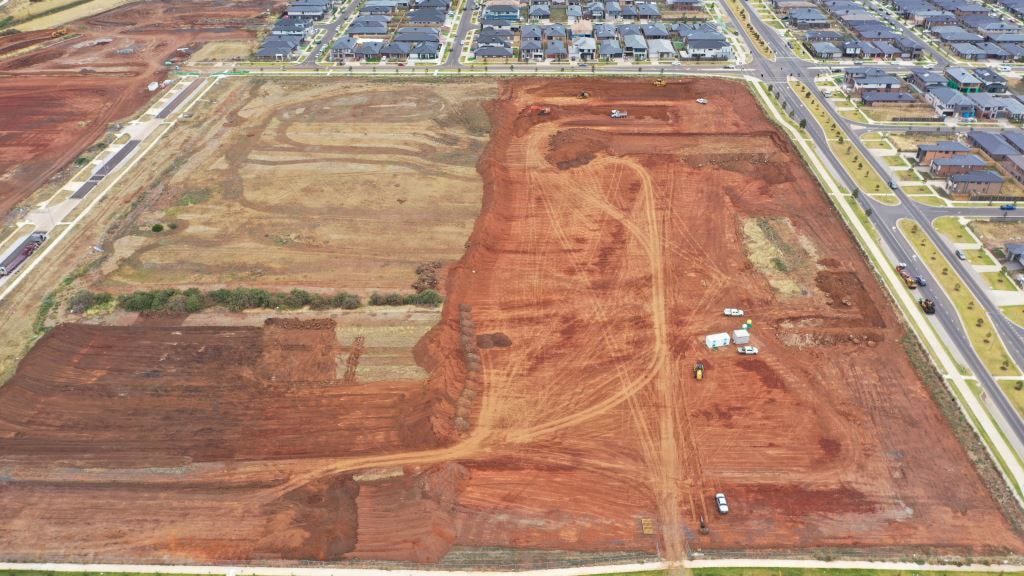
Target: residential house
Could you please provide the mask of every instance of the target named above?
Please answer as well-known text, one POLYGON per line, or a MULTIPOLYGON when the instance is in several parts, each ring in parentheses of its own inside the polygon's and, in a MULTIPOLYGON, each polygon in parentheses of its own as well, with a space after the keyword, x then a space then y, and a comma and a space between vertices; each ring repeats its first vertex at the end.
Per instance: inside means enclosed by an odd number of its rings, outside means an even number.
POLYGON ((974 102, 975 106, 976 118, 995 119, 1006 115, 1005 99, 990 93, 982 92, 978 93, 970 93, 966 95, 974 102))
POLYGON ((1003 93, 1007 92, 1007 80, 989 68, 975 68, 970 71, 981 83, 981 91, 991 93, 1003 93))
POLYGON ((626 20, 637 21, 639 18, 639 12, 635 5, 630 5, 626 4, 622 9, 621 14, 621 18, 626 20))
POLYGON ((381 40, 366 40, 357 44, 353 51, 355 59, 362 61, 377 61, 380 57, 380 52, 385 43, 381 40))
POLYGON ((702 0, 666 0, 667 7, 671 10, 687 13, 698 12, 703 12, 704 10, 702 0))
POLYGON ((549 6, 544 4, 536 4, 529 7, 528 12, 528 17, 532 20, 546 20, 551 18, 551 12, 549 6))
POLYGON ((656 4, 648 2, 644 2, 635 4, 638 12, 638 18, 640 21, 647 22, 657 21, 661 19, 661 14, 659 9, 656 4))
POLYGON ((844 36, 836 31, 828 30, 811 30, 806 33, 804 40, 811 43, 818 42, 839 42, 843 40, 844 36))
MULTIPOLYGON (((1001 132, 1001 136, 1012 146, 1018 151, 1018 153, 1024 154, 1024 133, 1016 130, 1001 132)), ((1007 100, 1011 100, 1013 98, 1006 98, 1007 100)))
POLYGON ((969 60, 973 61, 985 59, 987 55, 986 51, 971 43, 963 42, 957 42, 949 45, 951 52, 960 58, 965 60, 969 60))
POLYGON ((597 50, 596 40, 591 37, 576 37, 572 39, 573 51, 576 57, 582 61, 589 61, 596 58, 597 50))
POLYGON ((383 46, 380 51, 380 55, 383 57, 387 57, 390 61, 401 61, 407 59, 413 46, 407 42, 390 41, 383 46))
POLYGON ((948 80, 944 75, 925 68, 912 68, 907 78, 907 82, 924 92, 934 87, 948 87, 948 80))
POLYGON ((364 17, 360 16, 350 24, 345 33, 354 37, 377 36, 383 36, 389 34, 389 30, 387 21, 371 20, 363 20, 364 17))
POLYGON ((622 10, 619 2, 615 1, 609 1, 605 3, 605 16, 607 20, 615 20, 621 18, 622 14, 622 10))
POLYGON ((300 43, 300 38, 296 36, 269 36, 262 44, 254 56, 255 60, 266 61, 289 61, 293 56, 300 43))
POLYGON ((893 43, 895 46, 903 51, 903 58, 916 59, 920 57, 924 46, 921 42, 913 38, 906 36, 902 36, 893 43))
POLYGON ((543 37, 542 27, 530 24, 522 27, 520 31, 520 40, 532 40, 541 41, 543 37))
POLYGON ((1000 161, 1011 155, 1015 155, 1020 152, 1015 148, 1001 135, 993 132, 975 130, 968 133, 968 142, 983 151, 991 158, 996 161, 1000 161))
POLYGON ((315 31, 310 20, 299 18, 282 18, 276 22, 271 31, 271 36, 295 36, 302 40, 306 40, 312 37, 315 31))
POLYGON ((651 59, 673 59, 677 57, 678 53, 670 40, 661 38, 647 39, 648 49, 648 54, 651 59))
POLYGON ((442 10, 430 8, 417 8, 409 11, 406 16, 406 20, 415 24, 435 24, 439 25, 444 23, 446 19, 446 13, 442 10))
POLYGON ((550 59, 559 60, 564 60, 568 58, 568 52, 565 46, 565 42, 560 39, 549 39, 545 51, 545 57, 550 59))
POLYGON ((969 32, 958 26, 936 26, 931 30, 943 43, 968 43, 981 41, 984 39, 979 35, 969 32))
POLYGON ((928 166, 933 161, 940 158, 947 158, 957 154, 964 154, 970 152, 970 148, 960 142, 952 141, 942 141, 932 144, 919 144, 916 156, 917 163, 922 166, 928 166))
POLYGON ((640 29, 645 38, 649 40, 654 39, 669 39, 671 36, 670 32, 664 24, 645 24, 640 26, 640 29))
POLYGON ((518 5, 510 3, 506 4, 490 4, 485 6, 481 13, 481 20, 506 20, 515 21, 520 19, 520 13, 518 5))
POLYGON ((974 154, 958 154, 948 157, 935 159, 929 164, 928 168, 932 177, 947 177, 954 174, 960 174, 982 169, 986 166, 986 162, 978 156, 974 154))
POLYGON ((623 58, 624 53, 618 40, 614 38, 607 38, 601 40, 599 53, 601 58, 607 60, 623 58))
POLYGON ((642 35, 638 34, 623 34, 624 52, 626 56, 636 60, 644 60, 648 59, 648 47, 646 42, 642 35))
POLYGON ((426 41, 414 45, 409 54, 409 59, 418 60, 435 60, 439 57, 440 51, 440 45, 438 42, 426 41))
POLYGON ((841 56, 842 52, 836 45, 830 42, 814 42, 808 47, 811 54, 815 57, 821 59, 836 59, 841 56))
POLYGON ((596 20, 603 20, 605 16, 605 8, 603 3, 595 0, 588 3, 587 6, 587 13, 591 19, 596 20))
POLYGON ((868 90, 861 92, 861 102, 866 106, 873 106, 878 104, 887 105, 906 105, 913 104, 916 100, 912 95, 901 92, 890 92, 868 90))
POLYGON ((949 197, 955 200, 982 200, 997 197, 1003 185, 1004 178, 994 171, 990 170, 981 170, 960 174, 955 174, 946 179, 946 191, 949 197))
POLYGON ((543 43, 539 40, 529 39, 522 39, 520 46, 520 58, 524 61, 543 61, 544 59, 543 43))
POLYGON ((1008 173, 1019 183, 1024 183, 1024 155, 1014 155, 1006 158, 1002 164, 1008 173))
POLYGON ((1006 61, 1012 59, 1011 54, 996 44, 991 42, 980 42, 975 44, 976 47, 984 52, 986 58, 990 59, 1006 61))
POLYGON ((926 101, 933 106, 937 114, 948 117, 960 117, 969 118, 974 117, 974 103, 962 93, 947 87, 934 87, 929 89, 925 96, 926 101))
POLYGON ((343 35, 336 40, 332 45, 330 55, 332 60, 336 61, 340 61, 354 57, 354 50, 357 45, 357 39, 351 36, 343 35))
POLYGON ((826 15, 816 8, 805 8, 791 11, 785 18, 795 27, 801 29, 824 28, 829 27, 829 21, 826 15))
POLYGON ((977 92, 981 91, 981 81, 968 70, 961 67, 950 67, 945 70, 948 87, 964 93, 977 92))
POLYGON ((723 39, 691 37, 686 40, 686 47, 687 57, 692 59, 709 60, 730 60, 733 56, 733 50, 728 41, 723 39))
POLYGON ((542 34, 544 39, 549 40, 555 39, 563 41, 567 38, 566 28, 561 24, 556 23, 547 25, 542 28, 542 34))
POLYGON ((392 40, 394 41, 415 43, 420 42, 427 42, 440 43, 440 32, 437 28, 427 27, 402 27, 397 30, 395 35, 392 40))
POLYGON ((475 58, 479 60, 507 60, 513 57, 514 53, 511 47, 497 46, 479 46, 474 52, 475 58))

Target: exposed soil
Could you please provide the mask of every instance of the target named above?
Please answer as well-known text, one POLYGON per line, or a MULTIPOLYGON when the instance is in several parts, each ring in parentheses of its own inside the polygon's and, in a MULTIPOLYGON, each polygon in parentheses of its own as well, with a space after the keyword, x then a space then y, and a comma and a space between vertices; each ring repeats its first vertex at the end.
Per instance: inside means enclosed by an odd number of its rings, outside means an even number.
POLYGON ((740 83, 691 79, 661 88, 630 80, 507 81, 489 109, 494 131, 478 167, 485 180, 484 207, 462 260, 448 271, 442 321, 416 346, 416 358, 429 375, 425 380, 373 381, 339 378, 337 366, 357 348, 338 345, 329 326, 271 322, 262 328, 62 326, 43 339, 0 393, 1 555, 6 559, 195 561, 296 559, 439 562, 452 550, 490 548, 659 553, 674 560, 693 550, 803 550, 832 547, 978 555, 1024 550, 899 345, 904 331, 849 235, 795 154, 740 83), (789 218, 795 235, 826 267, 803 295, 780 295, 746 258, 742 222, 762 218, 789 218), (745 308, 758 357, 705 349, 703 335, 738 328, 737 319, 722 317, 724 307, 745 308), (727 493, 732 511, 720 517, 711 502, 715 491, 727 493), (592 138, 558 137, 559 131, 582 129, 602 135, 599 148, 592 138), (553 107, 544 118, 522 113, 531 105, 553 107), (701 382, 690 375, 698 358, 708 369, 701 382), (628 121, 608 118, 612 107, 631 112, 628 121), (653 519, 656 535, 642 534, 642 518, 653 519), (697 533, 702 516, 711 534, 697 533))
POLYGON ((99 138, 110 124, 132 115, 153 96, 145 86, 168 77, 164 61, 177 55, 176 50, 213 39, 252 38, 259 14, 279 2, 275 0, 157 0, 127 6, 72 24, 64 41, 48 43, 50 31, 27 32, 6 37, 0 43, 0 56, 38 44, 42 47, 16 54, 0 62, 0 144, 0 214, 4 214, 65 167, 99 138))

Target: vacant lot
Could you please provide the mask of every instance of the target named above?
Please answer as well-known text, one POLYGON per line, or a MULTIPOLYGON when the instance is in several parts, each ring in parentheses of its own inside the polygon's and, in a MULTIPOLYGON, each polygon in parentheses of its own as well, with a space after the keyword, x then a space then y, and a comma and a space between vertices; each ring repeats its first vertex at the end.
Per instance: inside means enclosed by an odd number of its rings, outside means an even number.
POLYGON ((983 220, 971 220, 970 226, 985 247, 990 250, 997 249, 1004 251, 1007 243, 1015 243, 1024 242, 1024 222, 1012 221, 1001 222, 996 220, 987 221, 983 220))
POLYGON ((162 286, 216 286, 227 284, 276 287, 343 288, 366 295, 375 290, 409 290, 419 264, 435 261, 450 263, 460 258, 481 205, 482 181, 475 165, 491 127, 482 103, 496 94, 494 83, 396 84, 391 83, 233 80, 218 82, 192 120, 175 133, 149 167, 128 184, 143 190, 140 205, 107 244, 113 253, 95 285, 117 292, 162 286), (156 221, 177 227, 156 235, 148 230, 156 221))
MULTIPOLYGON (((917 375, 902 345, 906 335, 855 245, 785 138, 762 115, 742 83, 692 79, 664 87, 624 80, 507 81, 488 108, 494 131, 477 166, 483 179, 483 209, 469 237, 468 250, 446 275, 446 302, 439 321, 411 350, 418 368, 401 374, 407 355, 371 367, 372 335, 385 319, 359 318, 373 309, 305 323, 270 320, 266 325, 194 326, 192 320, 145 319, 133 326, 64 325, 47 334, 0 393, 0 549, 7 558, 191 561, 314 559, 520 566, 594 553, 655 554, 681 559, 688 551, 866 550, 901 557, 911 554, 1024 552, 1019 539, 917 375), (738 320, 721 316, 723 307, 745 308, 760 356, 706 350, 703 335, 738 328, 738 320), (732 513, 720 517, 711 496, 718 490, 729 495, 732 513), (690 375, 698 359, 708 367, 703 381, 690 375), (628 109, 629 120, 611 120, 611 108, 628 109), (643 534, 641 519, 652 519, 654 534, 643 534), (550 114, 531 112, 531 105, 550 107, 550 114)), ((407 125, 428 121, 402 105, 424 93, 442 119, 459 99, 426 85, 394 98, 368 91, 362 101, 370 118, 352 144, 309 118, 333 118, 346 91, 369 90, 349 83, 296 89, 332 95, 325 101, 287 101, 290 88, 258 82, 212 96, 235 113, 214 112, 222 126, 253 124, 249 138, 207 151, 198 145, 165 183, 205 176, 185 165, 225 174, 223 189, 180 188, 197 202, 181 208, 180 235, 218 223, 199 219, 217 197, 232 199, 235 210, 219 212, 229 222, 272 222, 275 207, 296 203, 313 224, 334 202, 363 215, 336 227, 355 230, 350 256, 318 260, 319 268, 278 260, 336 289, 377 279, 351 262, 387 269, 417 243, 402 244, 408 213, 359 229, 391 205, 386 184, 395 164, 419 174, 426 190, 456 163, 423 165, 435 148, 393 140, 387 150, 358 155, 375 129, 380 139, 403 133, 389 118, 407 115, 407 125), (296 146, 308 146, 313 133, 344 160, 320 163, 327 182, 347 175, 335 196, 294 166, 307 165, 296 146), (390 252, 360 242, 368 230, 397 239, 390 252), (274 161, 295 180, 293 188, 267 185, 274 161), (351 190, 376 187, 375 212, 354 200, 351 190), (340 172, 375 159, 380 169, 340 172), (307 190, 282 203, 273 194, 307 190)), ((276 244, 247 238, 254 257, 233 246, 233 258, 273 258, 276 244)), ((404 348, 417 334, 382 333, 378 341, 404 348)), ((471 155, 481 150, 476 136, 452 155, 471 155)), ((188 258, 173 260, 197 280, 213 275, 187 268, 188 258)), ((291 256, 316 261, 318 251, 303 246, 291 256)), ((115 266, 125 287, 131 265, 115 266)), ((142 211, 163 216, 160 200, 142 211)), ((395 195, 414 201, 400 180, 395 195)), ((453 93, 470 93, 474 85, 451 86, 453 93)), ((367 122, 349 110, 347 125, 367 122)))

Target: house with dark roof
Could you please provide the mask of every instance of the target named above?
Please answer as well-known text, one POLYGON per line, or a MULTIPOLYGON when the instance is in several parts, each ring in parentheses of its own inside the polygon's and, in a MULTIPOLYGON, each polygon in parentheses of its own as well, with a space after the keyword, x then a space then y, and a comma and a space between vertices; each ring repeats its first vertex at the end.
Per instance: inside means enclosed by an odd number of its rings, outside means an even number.
POLYGON ((1002 133, 1003 138, 1020 153, 1024 155, 1024 132, 1017 130, 1010 130, 1002 133))
POLYGON ((937 158, 929 164, 928 169, 932 177, 946 177, 955 174, 961 174, 981 169, 986 166, 986 162, 977 155, 976 154, 958 154, 943 158, 937 158))
POLYGON ((1001 164, 1011 176, 1019 183, 1024 183, 1024 155, 1014 155, 1006 158, 1001 164))
POLYGON ((922 91, 926 91, 933 87, 948 87, 948 81, 945 76, 937 72, 924 68, 912 68, 907 78, 907 82, 922 91))
POLYGON ((485 6, 481 13, 481 19, 494 20, 519 20, 520 16, 519 7, 514 4, 491 4, 485 6))
POLYGON ((937 114, 948 117, 958 116, 959 117, 970 118, 974 117, 974 105, 972 101, 963 94, 951 88, 945 87, 932 87, 926 92, 925 97, 926 101, 933 106, 937 114))
POLYGON ((605 8, 602 2, 594 0, 587 4, 587 14, 591 19, 598 20, 604 19, 605 15, 605 8))
POLYGON ((426 41, 414 45, 409 52, 409 59, 418 60, 435 60, 439 57, 440 51, 440 45, 438 42, 426 41))
POLYGON ((438 43, 440 40, 440 33, 439 29, 430 27, 402 27, 397 30, 392 40, 402 42, 409 42, 413 43, 420 42, 431 42, 438 43))
POLYGON ((568 53, 564 41, 560 39, 552 39, 547 42, 545 50, 545 57, 550 59, 559 60, 564 60, 568 58, 568 53))
POLYGON ((410 23, 425 24, 443 24, 446 19, 446 13, 442 10, 431 8, 418 8, 410 10, 405 17, 410 23))
POLYGON ((1007 91, 1007 79, 998 74, 990 68, 975 68, 970 71, 981 83, 981 91, 991 93, 1003 93, 1007 91))
POLYGON ((685 41, 687 57, 692 59, 707 60, 730 60, 733 56, 733 52, 732 47, 727 40, 723 39, 691 37, 685 41))
POLYGON ((877 104, 890 105, 906 105, 913 104, 916 100, 912 95, 901 92, 890 92, 868 90, 861 92, 861 100, 862 104, 869 107, 877 104))
POLYGON ((975 130, 968 133, 968 142, 981 150, 991 158, 997 161, 1003 160, 1008 156, 1020 153, 1003 137, 997 133, 975 130))
POLYGON ((993 170, 980 170, 961 174, 954 174, 946 179, 946 191, 948 196, 955 200, 975 200, 996 199, 1001 191, 1005 179, 993 170))
POLYGON ((802 29, 819 28, 827 28, 829 25, 829 21, 826 15, 816 8, 805 8, 793 10, 785 17, 794 27, 802 29))
POLYGON ((642 2, 635 5, 638 12, 638 18, 640 21, 647 22, 656 21, 661 19, 661 14, 659 9, 656 4, 648 2, 642 2))
POLYGON ((498 46, 479 46, 474 52, 475 58, 481 60, 506 60, 512 58, 514 54, 512 49, 510 47, 498 46))
POLYGON ((587 61, 595 59, 597 54, 597 44, 595 39, 590 37, 577 37, 572 39, 573 56, 582 61, 587 61))
POLYGON ((808 48, 811 54, 815 57, 821 59, 836 59, 841 56, 842 52, 836 45, 830 42, 813 42, 808 48))
POLYGON ((975 61, 985 59, 987 56, 986 52, 973 43, 963 42, 954 42, 949 45, 950 51, 961 59, 975 61))
POLYGON ((950 67, 945 70, 948 87, 958 91, 966 93, 971 92, 977 92, 981 90, 981 81, 968 70, 961 67, 950 67))
POLYGON ((602 59, 606 60, 623 58, 624 53, 618 40, 614 38, 601 39, 599 50, 599 54, 602 59))
POLYGON ((647 43, 641 34, 623 34, 624 51, 625 55, 636 60, 646 60, 648 56, 648 51, 647 43))
POLYGON ((544 57, 543 43, 539 40, 529 39, 525 39, 521 41, 520 48, 520 58, 524 61, 542 61, 544 57))
POLYGON ((340 61, 354 56, 354 50, 358 43, 356 38, 344 34, 332 43, 330 58, 335 61, 340 61))
POLYGON ((261 45, 254 56, 254 60, 267 61, 287 61, 292 58, 300 43, 300 38, 296 36, 269 36, 261 45))
POLYGON ((542 34, 545 40, 549 40, 556 39, 564 41, 568 35, 565 26, 556 23, 547 25, 542 28, 542 34))
POLYGON ((919 144, 916 156, 917 163, 922 166, 928 166, 933 161, 940 158, 947 158, 957 154, 964 154, 970 152, 970 148, 962 143, 954 141, 942 141, 931 144, 919 144))
POLYGON ((640 26, 640 29, 645 38, 649 40, 654 39, 667 39, 671 37, 671 35, 667 27, 663 24, 645 24, 640 26))
POLYGON ((528 12, 528 17, 533 20, 543 20, 550 19, 551 13, 549 6, 544 4, 536 4, 529 7, 528 12))
POLYGON ((353 51, 354 56, 357 60, 364 61, 375 61, 380 59, 380 51, 384 44, 383 40, 367 40, 357 44, 353 51))

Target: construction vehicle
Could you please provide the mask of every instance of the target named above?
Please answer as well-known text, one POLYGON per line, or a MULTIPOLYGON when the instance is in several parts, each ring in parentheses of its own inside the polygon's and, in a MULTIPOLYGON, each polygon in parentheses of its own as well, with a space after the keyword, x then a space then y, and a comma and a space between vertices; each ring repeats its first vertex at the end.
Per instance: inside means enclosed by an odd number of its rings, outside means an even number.
POLYGON ((46 239, 46 234, 42 232, 35 232, 27 238, 2 262, 0 262, 0 277, 12 274, 36 251, 46 239))
POLYGON ((705 370, 705 366, 702 361, 698 361, 695 365, 693 369, 693 374, 695 379, 699 381, 703 379, 703 377, 705 370))
POLYGON ((619 119, 628 117, 628 113, 623 110, 613 109, 610 114, 611 118, 619 119))
POLYGON ((916 289, 918 285, 917 280, 907 272, 906 264, 901 262, 896 265, 896 271, 898 272, 905 284, 909 289, 916 289))
POLYGON ((707 99, 703 98, 698 98, 696 101, 698 104, 705 105, 708 103, 707 99))
POLYGON ((922 298, 917 301, 925 314, 935 314, 935 305, 934 301, 930 299, 926 299, 922 298))
POLYGON ((67 35, 69 31, 66 27, 62 27, 55 30, 51 33, 50 38, 58 38, 67 35))
POLYGON ((640 519, 641 527, 642 534, 647 535, 655 535, 653 520, 645 517, 640 519))
POLYGON ((539 115, 550 115, 551 111, 550 107, 535 105, 531 105, 528 110, 532 113, 536 113, 539 115))
POLYGON ((663 87, 667 86, 667 82, 665 80, 661 79, 657 79, 653 81, 653 85, 656 87, 663 87))
POLYGON ((590 93, 586 91, 582 91, 584 92, 580 92, 577 96, 578 99, 589 99, 590 97, 590 93))

